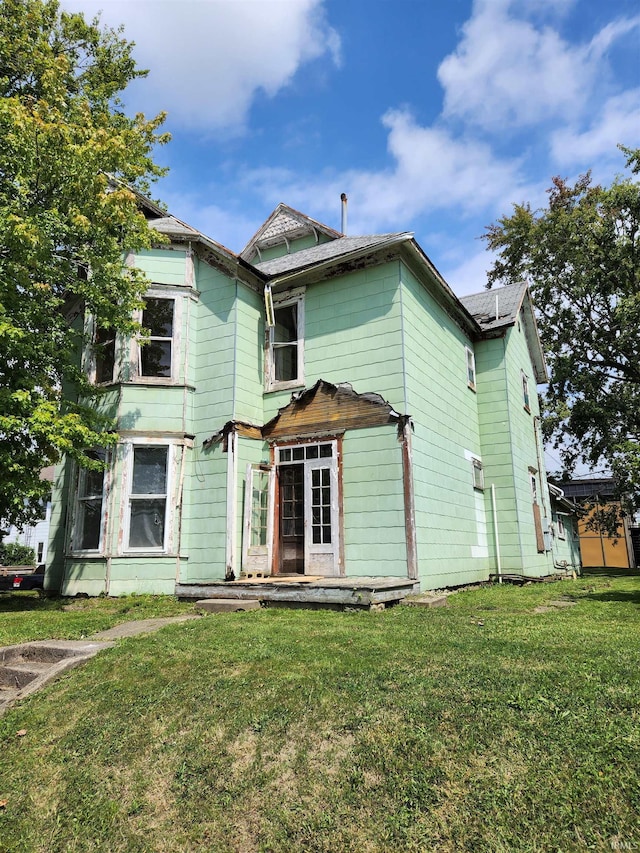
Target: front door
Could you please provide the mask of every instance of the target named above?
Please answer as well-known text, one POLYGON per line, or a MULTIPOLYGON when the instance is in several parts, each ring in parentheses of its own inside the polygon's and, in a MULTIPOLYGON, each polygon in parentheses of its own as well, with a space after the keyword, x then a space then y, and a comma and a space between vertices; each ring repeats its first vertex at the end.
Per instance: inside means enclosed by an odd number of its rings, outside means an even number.
POLYGON ((312 575, 335 576, 340 574, 337 441, 333 441, 275 448, 278 476, 280 517, 279 515, 280 557, 279 571, 283 573, 303 573, 312 575))

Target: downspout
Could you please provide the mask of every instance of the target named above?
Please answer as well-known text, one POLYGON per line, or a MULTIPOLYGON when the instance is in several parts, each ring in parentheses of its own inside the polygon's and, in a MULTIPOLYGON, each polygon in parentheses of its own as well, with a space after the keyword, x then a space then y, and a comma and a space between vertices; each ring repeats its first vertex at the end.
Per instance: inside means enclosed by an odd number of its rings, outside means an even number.
POLYGON ((495 484, 491 483, 491 495, 493 514, 494 535, 496 552, 496 561, 497 575, 500 583, 502 583, 502 572, 500 552, 499 537, 497 510, 495 491, 495 484))
MULTIPOLYGON (((550 515, 547 510, 547 502, 545 496, 548 490, 548 485, 546 477, 546 468, 545 471, 544 486, 543 488, 542 475, 543 468, 540 447, 540 418, 537 414, 533 419, 534 427, 534 436, 536 448, 537 465, 539 474, 540 488, 543 514, 546 524, 546 535, 551 543, 551 549, 552 563, 556 564, 553 552, 553 548, 551 528, 550 515)), ((543 525, 543 539, 545 535, 545 529, 543 525)))

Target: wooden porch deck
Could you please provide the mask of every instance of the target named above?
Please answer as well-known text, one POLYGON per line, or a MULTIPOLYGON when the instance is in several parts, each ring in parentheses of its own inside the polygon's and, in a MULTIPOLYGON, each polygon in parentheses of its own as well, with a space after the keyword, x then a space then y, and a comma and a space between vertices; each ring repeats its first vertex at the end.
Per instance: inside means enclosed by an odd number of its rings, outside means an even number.
POLYGON ((176 584, 175 593, 178 598, 199 599, 213 598, 224 599, 257 600, 268 606, 347 608, 379 610, 389 605, 396 604, 408 595, 420 591, 419 582, 413 579, 393 577, 344 577, 330 578, 313 576, 295 575, 246 579, 224 582, 193 584, 176 584))

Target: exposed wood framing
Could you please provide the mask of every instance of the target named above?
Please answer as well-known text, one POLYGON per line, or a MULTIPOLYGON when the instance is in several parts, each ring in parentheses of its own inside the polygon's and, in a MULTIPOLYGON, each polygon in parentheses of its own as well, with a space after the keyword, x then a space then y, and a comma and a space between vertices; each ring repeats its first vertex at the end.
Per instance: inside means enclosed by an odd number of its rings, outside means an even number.
POLYGON ((407 569, 408 577, 412 579, 418 579, 417 541, 416 536, 415 507, 412 454, 412 427, 410 418, 405 416, 399 429, 402 447, 403 479, 405 531, 407 558, 407 569))

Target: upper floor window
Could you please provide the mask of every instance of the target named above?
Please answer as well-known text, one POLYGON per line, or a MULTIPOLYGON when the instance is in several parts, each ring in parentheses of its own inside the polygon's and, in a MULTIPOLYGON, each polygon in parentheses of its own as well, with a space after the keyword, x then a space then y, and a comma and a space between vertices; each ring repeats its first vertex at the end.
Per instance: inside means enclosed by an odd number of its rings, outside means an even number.
POLYGON ((139 360, 138 371, 140 376, 149 377, 172 378, 175 300, 171 298, 148 297, 143 311, 141 324, 149 333, 147 341, 139 347, 139 360))
POLYGON ((473 488, 482 491, 484 490, 484 475, 483 466, 481 460, 477 458, 472 458, 472 466, 473 488))
POLYGON ((469 347, 465 347, 466 359, 467 379, 468 387, 475 391, 476 385, 476 376, 475 359, 474 352, 469 347))
POLYGON ((302 296, 278 302, 274 299, 273 314, 274 325, 269 328, 268 337, 267 370, 267 389, 272 390, 303 384, 304 380, 303 370, 304 356, 304 304, 302 296))
POLYGON ((116 335, 115 330, 102 328, 96 328, 94 343, 95 373, 95 383, 108 383, 113 382, 114 376, 116 349, 116 335))
POLYGON ((521 375, 522 383, 523 405, 527 412, 531 412, 530 404, 530 400, 528 382, 528 378, 523 371, 521 375))
MULTIPOLYGON (((102 530, 102 516, 105 473, 103 468, 95 470, 83 468, 78 472, 78 481, 76 511, 72 540, 73 550, 83 550, 97 551, 101 549, 102 530)), ((105 449, 96 449, 88 452, 88 456, 95 461, 104 464, 107 458, 105 449)))

